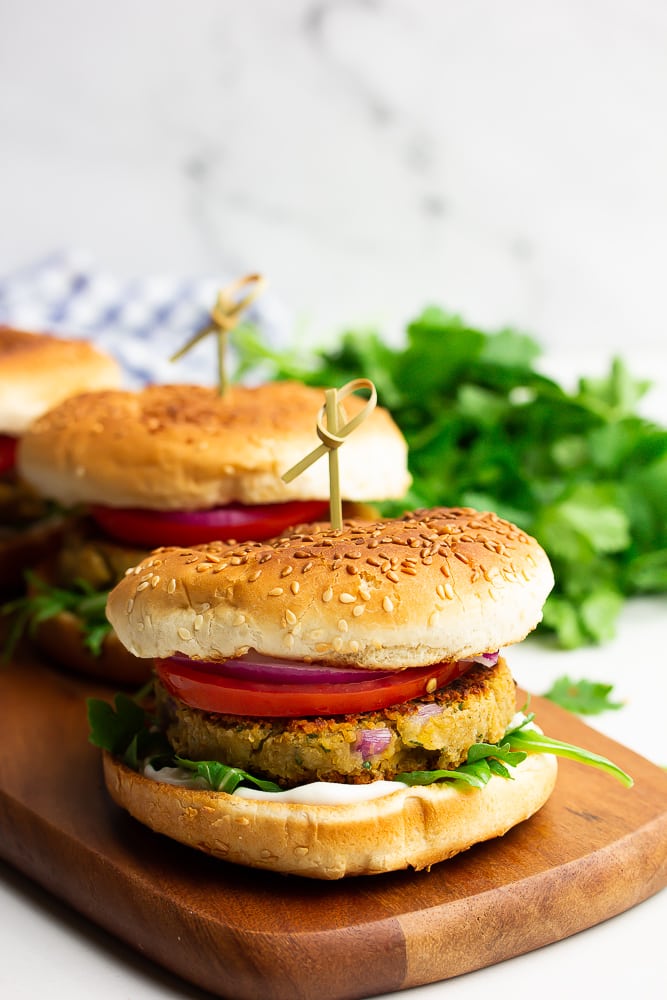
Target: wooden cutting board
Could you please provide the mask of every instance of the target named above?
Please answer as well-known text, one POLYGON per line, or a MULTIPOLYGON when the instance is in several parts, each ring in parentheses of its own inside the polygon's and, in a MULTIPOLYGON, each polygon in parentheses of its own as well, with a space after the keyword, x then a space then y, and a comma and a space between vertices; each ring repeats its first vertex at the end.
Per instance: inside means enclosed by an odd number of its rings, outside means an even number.
POLYGON ((426 872, 402 872, 323 883, 233 867, 145 830, 110 802, 103 787, 99 752, 87 743, 85 696, 110 696, 112 690, 61 674, 22 654, 14 664, 0 668, 0 855, 91 919, 167 969, 217 995, 242 1000, 317 1000, 367 997, 453 977, 559 940, 627 909, 667 885, 667 775, 646 760, 601 735, 546 700, 532 699, 539 722, 552 735, 587 747, 613 759, 636 778, 632 791, 598 771, 563 760, 555 793, 541 812, 500 839, 479 846, 426 872))

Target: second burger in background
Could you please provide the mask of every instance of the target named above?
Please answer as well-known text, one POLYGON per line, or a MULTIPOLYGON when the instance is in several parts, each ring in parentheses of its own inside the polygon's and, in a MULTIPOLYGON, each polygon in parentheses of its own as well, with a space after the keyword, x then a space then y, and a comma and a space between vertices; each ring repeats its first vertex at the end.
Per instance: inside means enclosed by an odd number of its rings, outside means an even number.
POLYGON ((116 361, 86 341, 39 333, 33 333, 0 325, 0 595, 7 596, 22 587, 24 568, 31 565, 55 541, 62 526, 62 518, 51 503, 43 498, 16 473, 16 454, 19 440, 33 420, 69 396, 84 391, 118 387, 122 378, 116 361))
MULTIPOLYGON (((128 654, 111 632, 103 614, 108 590, 151 548, 166 545, 194 545, 219 539, 258 540, 278 535, 288 527, 327 517, 329 490, 326 463, 316 463, 288 486, 280 476, 312 446, 313 432, 324 392, 295 382, 278 382, 255 387, 233 386, 222 397, 214 388, 180 385, 151 386, 137 392, 119 391, 88 393, 59 405, 33 424, 18 450, 18 465, 23 477, 45 496, 82 511, 57 557, 42 569, 36 598, 49 600, 53 614, 40 622, 36 636, 40 645, 67 667, 122 683, 138 683, 147 678, 148 665, 128 654)), ((410 483, 406 443, 387 411, 377 407, 340 452, 341 476, 348 504, 345 516, 365 516, 360 504, 403 497, 410 483)), ((365 404, 352 396, 343 405, 350 418, 365 404)))

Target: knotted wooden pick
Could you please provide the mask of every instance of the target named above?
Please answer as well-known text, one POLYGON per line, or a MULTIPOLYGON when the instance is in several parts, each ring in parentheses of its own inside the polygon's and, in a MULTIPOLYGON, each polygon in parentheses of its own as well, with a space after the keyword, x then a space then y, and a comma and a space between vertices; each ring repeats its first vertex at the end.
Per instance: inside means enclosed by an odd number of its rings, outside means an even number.
POLYGON ((229 383, 226 371, 225 358, 229 333, 237 326, 242 314, 263 292, 266 285, 265 279, 260 274, 252 274, 238 279, 219 291, 215 304, 210 314, 210 321, 192 336, 185 345, 171 356, 170 361, 176 361, 184 355, 203 338, 212 333, 217 334, 218 348, 218 386, 220 395, 224 395, 228 388, 229 383), (239 291, 250 284, 255 286, 245 297, 236 300, 236 296, 239 291))
POLYGON ((325 403, 318 413, 316 428, 317 434, 322 443, 289 470, 282 477, 283 481, 289 483, 325 454, 329 457, 330 516, 331 526, 335 529, 342 529, 342 501, 340 489, 338 450, 349 435, 371 414, 377 403, 377 393, 374 383, 366 378, 357 378, 347 383, 339 389, 332 388, 325 391, 325 403), (345 398, 362 389, 370 391, 370 397, 362 409, 346 423, 342 423, 340 405, 345 398), (322 423, 326 417, 326 426, 322 423))

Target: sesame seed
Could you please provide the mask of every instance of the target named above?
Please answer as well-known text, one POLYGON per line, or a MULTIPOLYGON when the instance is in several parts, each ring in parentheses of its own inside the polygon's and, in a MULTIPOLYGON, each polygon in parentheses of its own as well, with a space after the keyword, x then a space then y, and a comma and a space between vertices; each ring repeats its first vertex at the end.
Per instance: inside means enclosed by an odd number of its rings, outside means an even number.
POLYGON ((362 615, 365 609, 365 605, 356 605, 353 610, 353 616, 358 617, 362 615))
POLYGON ((159 584, 160 580, 160 579, 159 575, 157 575, 152 578, 151 583, 151 587, 154 588, 159 584))
POLYGON ((177 634, 179 638, 185 641, 189 640, 193 637, 190 632, 187 628, 183 627, 178 627, 177 634))
POLYGON ((356 640, 351 640, 349 644, 350 651, 356 654, 359 650, 359 642, 356 640))
POLYGON ((380 566, 382 574, 383 573, 385 573, 389 571, 391 567, 391 563, 390 560, 385 560, 380 566))
POLYGON ((445 596, 450 600, 454 598, 454 591, 452 586, 450 582, 446 583, 444 588, 445 596))
POLYGON ((293 581, 290 586, 291 591, 294 595, 298 594, 300 589, 300 585, 298 581, 293 581))
POLYGON ((294 612, 287 608, 285 615, 286 620, 289 625, 294 625, 297 621, 297 617, 294 612))
POLYGON ((281 572, 281 577, 285 577, 289 575, 293 572, 293 566, 289 565, 283 568, 281 572))
POLYGON ((262 564, 268 561, 272 558, 272 553, 270 552, 266 552, 261 555, 258 559, 258 563, 262 564))
POLYGON ((302 573, 305 573, 304 574, 309 571, 312 567, 314 562, 310 561, 303 566, 302 573))
POLYGON ((352 564, 347 564, 346 569, 347 573, 354 576, 354 575, 358 575, 359 571, 356 565, 352 564))
POLYGON ((343 640, 341 636, 336 636, 332 642, 333 649, 338 652, 340 652, 342 648, 343 644, 343 640))
POLYGON ((436 610, 429 615, 428 623, 429 627, 433 627, 438 623, 439 614, 436 610))
POLYGON ((173 594, 176 588, 176 579, 172 578, 169 582, 167 587, 167 591, 169 594, 173 594))
POLYGON ((323 602, 327 603, 331 601, 333 597, 333 591, 331 587, 329 587, 323 592, 322 597, 323 602))
POLYGON ((347 632, 348 630, 348 625, 346 620, 342 619, 340 619, 337 624, 338 630, 342 632, 347 632))
POLYGON ((207 572, 211 566, 207 563, 203 562, 204 563, 199 563, 196 568, 196 572, 199 573, 207 572))
POLYGON ((255 582, 261 575, 262 571, 260 570, 256 570, 256 571, 249 575, 247 579, 248 579, 248 582, 255 582))
POLYGON ((445 599, 445 592, 444 587, 441 583, 436 586, 436 592, 438 596, 442 599, 445 599))
POLYGON ((426 685, 426 693, 432 694, 436 690, 437 686, 437 682, 435 678, 430 678, 426 685))
POLYGON ((199 614, 194 617, 193 627, 194 631, 200 630, 203 624, 203 615, 199 614))
POLYGON ((383 608, 385 612, 391 613, 394 609, 394 605, 391 599, 386 595, 383 600, 383 608))
POLYGON ((268 592, 268 596, 279 596, 283 594, 283 588, 281 587, 274 587, 268 592))
POLYGON ((130 598, 127 603, 126 610, 126 611, 128 615, 132 612, 134 605, 134 599, 130 598))
POLYGON ((140 583, 139 583, 137 587, 137 593, 138 593, 148 588, 150 585, 148 581, 144 581, 140 583))
POLYGON ((374 556, 366 558, 367 563, 373 566, 377 567, 381 566, 381 560, 378 558, 374 556))
POLYGON ((354 603, 356 599, 351 593, 344 592, 339 595, 339 602, 347 604, 354 603))
MULTIPOLYGON (((327 652, 331 648, 331 644, 327 642, 319 642, 316 646, 316 651, 322 653, 327 652)), ((342 645, 342 639, 338 641, 340 641, 342 645)))
POLYGON ((126 569, 124 575, 127 576, 134 574, 135 570, 134 567, 129 567, 131 568, 126 569))
POLYGON ((397 573, 393 570, 390 570, 386 575, 388 579, 395 583, 399 583, 399 577, 397 573))
POLYGON ((365 588, 359 588, 359 595, 363 601, 368 601, 371 599, 371 594, 369 590, 365 588))

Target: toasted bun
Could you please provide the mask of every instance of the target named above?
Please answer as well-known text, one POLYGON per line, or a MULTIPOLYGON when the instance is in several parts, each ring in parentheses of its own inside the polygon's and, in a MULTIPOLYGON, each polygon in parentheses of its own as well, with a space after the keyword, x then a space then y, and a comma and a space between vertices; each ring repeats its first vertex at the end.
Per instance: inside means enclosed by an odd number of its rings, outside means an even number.
POLYGON ((540 621, 543 603, 554 582, 547 556, 535 540, 496 515, 465 509, 421 510, 392 521, 350 522, 340 531, 320 526, 264 542, 233 545, 215 543, 188 549, 170 548, 155 550, 110 593, 106 612, 123 644, 139 657, 166 657, 178 653, 197 659, 221 659, 255 650, 269 656, 394 669, 429 664, 495 650, 523 639, 540 621))
POLYGON ((222 859, 245 866, 321 879, 337 879, 345 876, 375 874, 406 868, 425 869, 481 842, 501 835, 533 814, 548 800, 556 782, 557 762, 551 755, 531 755, 513 771, 514 781, 494 776, 483 789, 464 789, 442 784, 409 787, 385 796, 346 805, 307 805, 242 798, 222 792, 191 790, 159 782, 138 774, 105 752, 104 771, 107 787, 116 803, 153 830, 222 859))
MULTIPOLYGON (((260 504, 296 499, 327 499, 329 495, 327 460, 322 458, 288 485, 281 480, 281 475, 320 443, 316 434, 316 418, 324 400, 324 392, 298 383, 277 382, 255 387, 233 386, 223 398, 212 387, 173 385, 150 386, 138 392, 98 392, 67 401, 35 423, 19 447, 18 463, 21 474, 44 494, 65 504, 88 503, 167 510, 199 510, 233 502, 260 504)), ((377 407, 340 449, 340 480, 345 498, 356 500, 376 500, 403 496, 409 484, 406 443, 387 411, 377 407)), ((343 406, 350 416, 364 405, 360 397, 349 397, 343 406)))
POLYGON ((37 334, 0 326, 0 433, 21 435, 33 420, 69 396, 85 391, 117 387, 122 379, 117 362, 84 340, 66 339, 46 334, 37 334))

